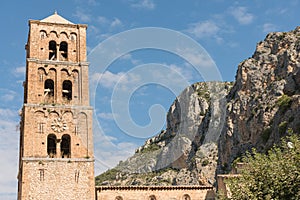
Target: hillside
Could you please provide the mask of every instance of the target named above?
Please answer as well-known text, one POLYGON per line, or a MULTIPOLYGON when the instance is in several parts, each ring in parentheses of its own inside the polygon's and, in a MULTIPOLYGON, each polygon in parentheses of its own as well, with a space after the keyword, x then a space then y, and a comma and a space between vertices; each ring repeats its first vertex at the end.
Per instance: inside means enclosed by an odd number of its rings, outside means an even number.
POLYGON ((217 145, 225 115, 225 106, 226 100, 225 98, 233 83, 225 82, 203 82, 201 83, 196 83, 185 89, 176 99, 171 106, 167 114, 167 121, 166 130, 162 131, 154 137, 147 140, 144 145, 138 148, 134 155, 114 168, 101 175, 96 178, 96 184, 127 185, 205 185, 214 183, 215 172, 217 165, 218 154, 217 145))
POLYGON ((96 184, 125 185, 191 185, 195 184, 208 185, 214 185, 216 172, 225 173, 229 171, 232 161, 254 147, 263 152, 279 141, 281 137, 286 135, 288 129, 300 133, 300 95, 300 65, 299 61, 300 41, 300 27, 290 32, 283 32, 271 33, 266 36, 265 40, 258 43, 254 55, 239 64, 234 84, 227 82, 217 82, 197 83, 187 88, 179 95, 171 106, 167 115, 167 128, 156 136, 146 141, 144 145, 137 149, 134 155, 114 168, 101 175, 96 177, 96 184))

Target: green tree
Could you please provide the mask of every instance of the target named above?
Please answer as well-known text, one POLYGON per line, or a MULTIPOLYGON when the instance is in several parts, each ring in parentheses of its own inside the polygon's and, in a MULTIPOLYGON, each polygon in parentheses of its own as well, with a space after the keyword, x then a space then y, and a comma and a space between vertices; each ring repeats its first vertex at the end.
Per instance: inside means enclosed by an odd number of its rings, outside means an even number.
POLYGON ((280 145, 275 146, 265 154, 259 153, 254 150, 250 153, 248 153, 242 158, 242 162, 245 163, 241 172, 241 176, 227 180, 226 184, 229 186, 231 194, 231 199, 242 200, 287 200, 300 199, 300 139, 299 135, 293 134, 281 140, 280 145))

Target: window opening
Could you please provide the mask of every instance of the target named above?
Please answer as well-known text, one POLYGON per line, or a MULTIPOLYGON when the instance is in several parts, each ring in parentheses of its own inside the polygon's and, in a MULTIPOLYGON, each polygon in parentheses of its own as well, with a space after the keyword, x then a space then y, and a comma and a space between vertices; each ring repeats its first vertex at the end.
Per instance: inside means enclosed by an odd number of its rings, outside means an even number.
POLYGON ((68 100, 72 100, 72 82, 68 80, 65 80, 63 83, 63 87, 62 94, 63 98, 66 98, 68 100))
POLYGON ((44 133, 44 123, 40 122, 39 124, 38 122, 39 132, 40 134, 44 133))
POLYGON ((40 181, 44 181, 44 175, 45 169, 39 169, 40 175, 40 181))
POLYGON ((71 39, 71 41, 75 41, 76 39, 76 34, 72 33, 70 37, 71 39))
POLYGON ((44 31, 40 31, 40 35, 41 39, 44 39, 46 36, 46 32, 44 31))
POLYGON ((59 50, 63 60, 66 60, 68 57, 68 44, 66 42, 62 42, 61 41, 59 50))
POLYGON ((62 158, 70 158, 71 151, 70 150, 70 142, 71 140, 69 135, 66 134, 62 136, 61 143, 61 152, 62 158))
POLYGON ((75 181, 77 184, 79 180, 79 176, 80 172, 81 171, 77 170, 75 172, 75 181))
POLYGON ((47 96, 54 96, 54 81, 50 79, 48 79, 45 81, 44 88, 44 95, 47 96))
POLYGON ((56 136, 54 134, 50 134, 49 136, 48 134, 47 141, 47 151, 48 155, 50 158, 54 158, 56 154, 56 136))
POLYGON ((49 60, 56 60, 57 58, 57 46, 55 41, 50 41, 49 44, 49 60))
POLYGON ((151 195, 149 198, 149 200, 156 200, 156 199, 155 195, 151 195))
POLYGON ((191 200, 191 197, 187 194, 185 194, 182 199, 183 200, 191 200))

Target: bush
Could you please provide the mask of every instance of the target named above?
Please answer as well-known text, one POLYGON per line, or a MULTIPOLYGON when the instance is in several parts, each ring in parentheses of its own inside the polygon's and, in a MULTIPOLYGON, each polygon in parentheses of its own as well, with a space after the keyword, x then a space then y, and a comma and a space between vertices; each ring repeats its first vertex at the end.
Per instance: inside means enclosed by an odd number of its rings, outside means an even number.
POLYGON ((264 143, 266 143, 268 140, 272 132, 272 128, 268 127, 270 128, 267 128, 264 130, 262 135, 261 136, 264 143))
POLYGON ((279 106, 279 109, 283 112, 284 112, 289 108, 292 101, 292 98, 286 95, 282 95, 278 100, 277 102, 277 106, 279 106))
POLYGON ((241 176, 226 180, 226 184, 229 186, 231 193, 231 199, 235 200, 248 199, 262 199, 271 200, 269 199, 277 200, 290 199, 288 200, 300 199, 300 157, 300 136, 295 134, 284 138, 279 146, 275 146, 269 150, 267 154, 262 154, 253 150, 252 154, 248 153, 241 159, 245 164, 241 172, 241 176))
POLYGON ((280 123, 279 126, 279 134, 282 135, 285 133, 287 128, 288 122, 284 121, 280 123))
POLYGON ((156 151, 160 149, 160 146, 155 143, 150 144, 147 148, 142 149, 141 153, 145 153, 152 152, 156 151))
POLYGON ((120 171, 113 168, 113 169, 108 170, 102 174, 96 177, 95 179, 96 185, 101 185, 104 181, 108 181, 115 180, 117 175, 120 171))

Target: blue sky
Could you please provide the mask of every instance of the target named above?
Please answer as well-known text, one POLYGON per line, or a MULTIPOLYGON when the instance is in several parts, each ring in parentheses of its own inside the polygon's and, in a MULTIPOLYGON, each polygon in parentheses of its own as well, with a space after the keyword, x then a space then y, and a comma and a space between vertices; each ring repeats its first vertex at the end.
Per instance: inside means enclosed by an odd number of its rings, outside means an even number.
MULTIPOLYGON (((150 27, 157 27, 177 31, 190 37, 201 45, 215 62, 223 80, 228 81, 234 80, 237 67, 240 62, 252 56, 257 42, 262 41, 268 32, 279 31, 290 31, 299 25, 300 14, 299 12, 300 4, 298 0, 283 1, 277 0, 230 1, 220 0, 203 1, 199 0, 174 1, 158 0, 83 0, 63 1, 59 0, 45 1, 18 1, 13 0, 1 2, 0 13, 1 20, 0 71, 1 80, 0 91, 0 154, 2 155, 0 169, 0 199, 16 199, 17 182, 18 148, 19 137, 18 126, 19 119, 18 112, 22 106, 23 98, 23 86, 25 67, 25 46, 27 39, 29 19, 43 19, 57 11, 63 17, 74 23, 88 24, 87 38, 88 54, 90 54, 97 45, 116 34, 137 28, 150 27)), ((169 80, 169 84, 175 84, 179 74, 189 83, 204 80, 186 60, 172 53, 155 49, 143 49, 137 51, 133 51, 116 59, 111 65, 107 66, 105 72, 92 74, 89 80, 93 86, 98 83, 95 98, 95 124, 99 122, 101 129, 95 131, 95 155, 96 159, 95 170, 97 174, 115 165, 120 161, 133 154, 134 150, 143 143, 145 139, 152 135, 133 135, 124 132, 122 127, 118 126, 115 119, 122 116, 112 112, 112 95, 118 84, 132 92, 128 106, 133 121, 140 127, 147 127, 150 121, 149 110, 154 105, 162 105, 157 109, 164 112, 153 113, 155 118, 164 120, 167 110, 178 93, 171 91, 169 87, 156 84, 149 84, 143 85, 134 91, 130 88, 136 77, 128 72, 138 66, 144 66, 148 63, 155 63, 166 67, 176 73, 169 73, 159 78, 169 80)), ((158 129, 162 129, 165 125, 161 123, 158 129)), ((152 73, 160 74, 157 68, 152 73)))

